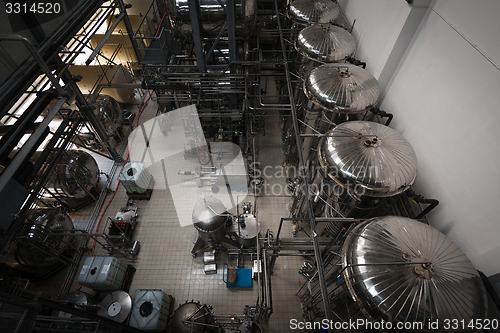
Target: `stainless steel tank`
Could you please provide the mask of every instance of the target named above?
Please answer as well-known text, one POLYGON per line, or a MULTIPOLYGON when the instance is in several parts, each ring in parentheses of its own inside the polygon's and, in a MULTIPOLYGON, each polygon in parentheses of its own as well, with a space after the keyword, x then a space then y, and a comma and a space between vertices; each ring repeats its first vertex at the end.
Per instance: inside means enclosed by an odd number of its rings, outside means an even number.
POLYGON ((380 88, 377 80, 366 70, 358 66, 350 64, 326 64, 313 69, 305 81, 303 88, 305 95, 315 104, 324 110, 340 113, 346 113, 351 114, 364 112, 374 107, 378 103, 380 92, 380 88))
MULTIPOLYGON (((199 7, 202 25, 203 29, 208 36, 217 36, 227 21, 225 8, 226 4, 226 0, 199 0, 199 7)), ((235 0, 235 16, 236 32, 237 36, 241 36, 248 37, 253 31, 255 26, 257 9, 257 0, 235 0)), ((192 28, 188 3, 188 0, 167 0, 168 16, 172 26, 182 34, 186 36, 192 35, 192 28)))
POLYGON ((340 10, 339 5, 331 0, 294 0, 289 6, 287 12, 287 16, 295 23, 306 25, 317 23, 332 23, 339 16, 340 10))
MULTIPOLYGON (((362 121, 353 121, 340 124, 323 138, 318 145, 318 156, 319 166, 324 172, 323 186, 319 186, 326 202, 323 214, 327 217, 339 217, 368 218, 386 214, 391 205, 412 185, 416 177, 417 167, 417 160, 416 155, 412 147, 400 133, 388 127, 378 123, 362 121)), ((333 235, 341 234, 344 223, 326 223, 326 230, 333 235)))
MULTIPOLYGON (((60 297, 59 301, 65 302, 67 304, 74 307, 85 311, 87 307, 92 307, 96 306, 99 302, 94 297, 89 294, 79 291, 73 291, 60 297)), ((52 316, 59 317, 63 317, 68 318, 73 317, 76 315, 62 311, 56 310, 52 310, 52 316)))
POLYGON ((97 315, 105 318, 111 320, 122 323, 128 318, 131 312, 132 308, 132 300, 130 296, 127 292, 119 290, 120 291, 114 291, 106 296, 99 304, 97 315))
POLYGON ((349 120, 356 120, 356 114, 369 110, 379 102, 380 89, 377 80, 367 71, 355 65, 332 63, 314 68, 307 76, 303 84, 303 93, 301 103, 303 125, 301 131, 305 136, 302 141, 302 153, 305 161, 309 159, 312 147, 316 146, 318 140, 311 135, 317 133, 324 133, 337 124, 349 120))
POLYGON ((318 159, 322 170, 327 171, 327 177, 358 196, 385 197, 397 195, 407 190, 416 178, 417 160, 415 152, 409 143, 400 133, 389 127, 375 122, 359 121, 353 121, 340 124, 322 138, 318 147, 318 159))
MULTIPOLYGON (((357 225, 347 237, 342 248, 342 277, 352 302, 369 321, 381 321, 392 322, 394 327, 399 323, 408 322, 422 322, 425 327, 418 332, 436 332, 428 326, 430 321, 439 320, 440 327, 448 320, 468 323, 472 320, 487 317, 487 296, 484 286, 478 273, 464 253, 446 236, 431 226, 408 218, 391 216, 373 218, 357 225)), ((476 331, 466 326, 458 326, 457 331, 466 332, 476 331)))
POLYGON ((256 217, 252 214, 246 213, 248 214, 243 214, 238 217, 238 223, 236 223, 236 228, 235 235, 237 240, 242 246, 247 247, 251 247, 256 246, 257 238, 260 232, 260 225, 256 217))
POLYGON ((298 35, 294 45, 297 52, 306 58, 323 62, 331 63, 341 61, 353 56, 356 51, 356 43, 353 36, 349 32, 342 28, 331 24, 314 24, 301 30, 298 35))
POLYGON ((49 266, 60 262, 57 257, 68 253, 72 248, 73 236, 69 235, 74 227, 71 218, 66 214, 56 209, 50 208, 40 208, 29 213, 28 217, 21 230, 22 237, 19 238, 15 254, 15 259, 21 266, 36 267, 40 267, 49 266), (66 234, 58 236, 57 233, 66 234))
POLYGON ((212 313, 208 307, 199 303, 191 302, 186 302, 180 306, 174 313, 170 321, 171 332, 180 333, 204 333, 213 332, 212 328, 214 323, 214 318, 212 313))
POLYGON ((200 238, 207 242, 211 242, 216 243, 223 239, 226 233, 226 229, 228 218, 228 213, 223 203, 219 199, 212 197, 207 197, 197 202, 193 209, 192 218, 195 229, 198 230, 200 238))
POLYGON ((120 105, 113 97, 106 95, 99 95, 99 96, 94 103, 95 107, 94 112, 105 129, 108 136, 112 137, 116 135, 123 121, 122 109, 120 105))
POLYGON ((49 179, 48 186, 53 193, 61 197, 81 199, 87 197, 92 190, 95 189, 99 180, 99 169, 95 160, 91 155, 83 151, 77 150, 69 150, 64 153, 56 166, 54 171, 49 179))
MULTIPOLYGON (((302 78, 306 78, 309 74, 311 70, 325 63, 341 62, 348 58, 353 56, 356 51, 356 43, 353 36, 349 32, 342 28, 331 24, 313 24, 301 30, 294 42, 295 51, 292 55, 293 61, 293 69, 296 74, 302 78)), ((296 100, 298 92, 294 93, 296 100)), ((301 86, 297 84, 297 89, 301 86)))
MULTIPOLYGON (((391 205, 412 185, 416 177, 417 167, 417 160, 416 155, 412 147, 400 133, 384 125, 378 123, 365 121, 352 121, 339 124, 321 138, 317 145, 316 158, 311 159, 310 172, 310 185, 315 216, 334 217, 369 218, 386 214, 391 205)), ((326 227, 327 232, 335 236, 339 235, 346 224, 338 221, 320 225, 326 227)), ((307 216, 306 207, 303 195, 295 197, 294 210, 296 215, 307 216)))

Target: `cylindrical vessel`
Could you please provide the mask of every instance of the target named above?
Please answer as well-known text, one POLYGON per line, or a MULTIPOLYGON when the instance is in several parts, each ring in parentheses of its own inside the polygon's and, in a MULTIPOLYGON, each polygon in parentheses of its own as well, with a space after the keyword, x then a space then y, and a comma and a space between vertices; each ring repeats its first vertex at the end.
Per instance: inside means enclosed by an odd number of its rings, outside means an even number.
MULTIPOLYGON (((315 193, 312 198, 316 216, 335 217, 368 218, 386 214, 391 205, 412 185, 416 177, 417 165, 416 154, 411 146, 400 133, 379 123, 363 121, 352 121, 339 124, 321 138, 318 144, 316 158, 312 158, 309 173, 310 193, 315 193)), ((343 223, 326 223, 326 230, 335 236, 342 231, 343 223)), ((298 193, 296 208, 297 212, 304 215, 307 208, 300 202, 303 193, 298 193)))
POLYGON ((235 234, 237 240, 242 246, 247 247, 251 247, 256 246, 257 237, 260 231, 260 225, 256 217, 252 214, 243 214, 239 216, 239 220, 237 225, 237 229, 235 234))
POLYGON ((29 214, 29 218, 23 226, 22 233, 24 237, 19 238, 15 254, 16 261, 22 266, 37 267, 43 267, 52 265, 60 262, 57 258, 67 253, 72 249, 73 236, 69 235, 58 236, 57 233, 66 234, 70 234, 74 227, 71 218, 66 214, 56 209, 50 208, 41 208, 33 211, 29 214))
POLYGON ((337 64, 336 63, 323 65, 312 70, 304 82, 303 90, 306 96, 315 104, 327 111, 350 114, 360 113, 368 110, 374 107, 379 100, 380 90, 377 80, 366 70, 351 64, 337 64))
POLYGON ((69 150, 64 153, 55 168, 48 182, 51 192, 63 198, 72 198, 81 199, 87 197, 92 190, 95 189, 99 180, 99 169, 95 160, 91 155, 83 151, 77 150, 69 150))
MULTIPOLYGON (((353 64, 330 63, 315 68, 311 70, 304 81, 302 89, 303 93, 298 95, 298 101, 302 115, 301 133, 305 135, 302 140, 302 152, 305 162, 310 158, 311 148, 316 146, 318 141, 314 134, 319 133, 325 133, 337 124, 350 120, 356 120, 358 114, 371 109, 378 103, 380 92, 378 81, 367 71, 353 64)), ((290 142, 284 142, 286 146, 290 142)))
MULTIPOLYGON (((373 218, 357 225, 347 237, 342 248, 342 280, 351 299, 349 303, 341 306, 347 307, 354 302, 359 316, 371 322, 379 321, 391 322, 394 328, 398 323, 423 323, 417 332, 436 332, 430 325, 433 322, 445 323, 453 321, 469 323, 473 320, 487 317, 487 295, 479 274, 465 254, 446 236, 431 226, 408 218, 391 216, 373 218)), ((474 332, 480 329, 458 325, 457 332, 474 332)))
POLYGON ((356 43, 353 36, 349 32, 342 28, 329 24, 314 24, 305 28, 300 31, 294 43, 296 52, 294 61, 295 63, 295 70, 300 77, 306 77, 312 69, 324 63, 331 63, 340 62, 348 58, 353 56, 356 51, 356 43))
POLYGON ((331 0, 295 0, 288 6, 287 15, 293 22, 298 24, 307 25, 318 23, 333 23, 340 13, 340 9, 339 5, 331 0))
POLYGON ((123 117, 122 110, 120 105, 113 97, 106 95, 99 95, 94 104, 95 106, 94 112, 105 129, 108 136, 112 137, 116 135, 123 121, 123 117))
POLYGON ((378 197, 386 197, 399 194, 407 190, 414 181, 416 176, 417 160, 415 152, 409 143, 400 133, 389 127, 375 122, 359 121, 353 121, 340 124, 323 137, 318 147, 318 157, 321 169, 327 172, 327 177, 346 188, 359 197, 363 196, 378 197))
POLYGON ((171 332, 182 333, 206 333, 213 332, 211 325, 213 325, 214 321, 213 315, 207 306, 192 302, 187 302, 181 305, 175 312, 172 317, 170 322, 171 332))
MULTIPOLYGON (((226 0, 199 0, 199 9, 202 23, 202 27, 207 36, 217 36, 226 23, 227 19, 225 7, 227 5, 226 0)), ((247 37, 253 32, 255 26, 257 9, 257 0, 235 0, 235 13, 236 35, 247 37)), ((190 18, 190 12, 187 0, 167 0, 168 14, 171 24, 175 29, 185 36, 192 36, 192 26, 190 18)))
POLYGON ((197 202, 193 209, 192 218, 195 229, 198 230, 200 236, 204 241, 217 243, 225 237, 228 215, 227 211, 224 205, 219 199, 212 197, 207 197, 197 202))
POLYGON ((342 28, 329 24, 314 24, 301 30, 295 42, 295 49, 304 56, 310 59, 329 63, 342 61, 354 55, 356 51, 356 43, 353 36, 349 32, 342 28))
POLYGON ((99 304, 99 309, 96 313, 100 316, 117 322, 123 323, 128 317, 131 311, 132 305, 132 300, 129 294, 123 291, 119 290, 107 295, 99 304))
MULTIPOLYGON (((320 190, 327 203, 324 213, 328 217, 340 217, 367 218, 385 214, 392 203, 405 191, 412 185, 416 177, 417 167, 417 160, 416 155, 412 147, 400 133, 388 127, 378 123, 362 121, 353 121, 340 124, 320 140, 317 153, 320 171, 316 175, 324 177, 326 186, 320 190)), ((334 235, 338 234, 342 226, 337 223, 329 223, 325 226, 334 235)))
MULTIPOLYGON (((89 307, 93 307, 97 306, 98 302, 94 297, 89 294, 79 291, 73 291, 67 294, 66 294, 59 298, 59 301, 66 302, 66 304, 85 311, 89 307)), ((52 313, 53 316, 60 317, 64 317, 69 318, 74 316, 73 314, 62 311, 54 310, 52 313)))

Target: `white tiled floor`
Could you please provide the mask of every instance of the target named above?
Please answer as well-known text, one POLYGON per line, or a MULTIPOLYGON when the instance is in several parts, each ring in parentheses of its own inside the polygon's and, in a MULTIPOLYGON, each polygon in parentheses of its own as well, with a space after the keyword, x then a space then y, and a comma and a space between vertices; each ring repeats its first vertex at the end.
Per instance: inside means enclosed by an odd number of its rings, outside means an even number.
MULTIPOLYGON (((224 263, 228 263, 231 267, 236 267, 236 260, 228 261, 227 255, 221 252, 216 253, 217 265, 217 274, 205 275, 203 269, 203 259, 201 255, 193 259, 191 252, 193 245, 193 226, 180 227, 173 200, 167 184, 158 184, 158 180, 164 183, 164 179, 155 179, 156 185, 150 200, 137 200, 133 203, 138 207, 138 223, 133 238, 140 241, 141 247, 136 260, 127 261, 137 269, 130 288, 132 298, 137 289, 162 289, 175 298, 175 308, 187 300, 192 300, 213 305, 214 313, 228 315, 243 315, 244 305, 255 305, 258 291, 256 281, 251 289, 228 289, 222 279, 222 268, 224 263)), ((276 110, 276 114, 268 113, 265 123, 265 137, 261 133, 255 138, 259 148, 258 160, 262 171, 267 166, 264 184, 260 195, 255 202, 261 227, 261 237, 269 229, 276 234, 281 217, 288 217, 287 203, 292 202, 281 189, 286 188, 285 179, 276 172, 282 164, 281 131, 278 124, 279 118, 276 110)), ((301 319, 300 302, 295 294, 303 283, 303 278, 297 273, 303 261, 300 257, 279 257, 271 279, 272 287, 273 313, 267 322, 260 323, 265 332, 289 332, 289 322, 291 318, 301 319)), ((107 217, 113 217, 127 201, 125 189, 120 185, 104 216, 100 231, 104 230, 107 217)), ((141 123, 153 117, 156 112, 156 103, 150 102, 141 117, 141 123)), ((72 215, 75 220, 83 222, 92 207, 88 207, 72 215)), ((291 225, 285 225, 282 232, 282 237, 291 237, 291 225)), ((95 254, 107 254, 97 247, 95 254)), ((250 261, 247 257, 245 268, 251 268, 250 261)), ((77 289, 78 285, 76 278, 71 290, 77 289)), ((110 187, 115 190, 116 181, 110 187)), ((108 194, 106 204, 112 194, 108 194)))

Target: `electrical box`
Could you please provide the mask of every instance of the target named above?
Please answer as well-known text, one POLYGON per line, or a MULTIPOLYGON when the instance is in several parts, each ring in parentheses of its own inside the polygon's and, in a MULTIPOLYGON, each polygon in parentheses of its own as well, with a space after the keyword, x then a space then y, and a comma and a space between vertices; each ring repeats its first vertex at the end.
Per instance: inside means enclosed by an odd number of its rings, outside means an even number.
POLYGON ((83 265, 78 278, 78 283, 97 291, 113 291, 121 289, 126 273, 127 265, 114 257, 95 256, 93 257, 88 257, 83 265))

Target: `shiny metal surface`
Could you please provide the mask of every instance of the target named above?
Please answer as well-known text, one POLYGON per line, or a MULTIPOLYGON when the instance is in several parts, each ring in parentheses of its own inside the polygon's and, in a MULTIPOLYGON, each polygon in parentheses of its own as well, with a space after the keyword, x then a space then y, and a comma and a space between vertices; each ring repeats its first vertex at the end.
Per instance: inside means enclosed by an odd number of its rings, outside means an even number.
POLYGON ((130 314, 132 307, 132 300, 128 293, 121 291, 115 291, 106 296, 99 304, 99 309, 97 312, 98 315, 112 320, 118 322, 124 322, 130 314))
POLYGON ((226 209, 222 202, 218 199, 213 197, 207 197, 197 202, 193 210, 192 219, 196 229, 203 232, 209 232, 214 231, 224 224, 226 220, 226 209))
POLYGON ((324 62, 337 62, 350 57, 356 52, 356 43, 353 36, 349 32, 342 28, 329 24, 315 24, 301 30, 295 42, 295 47, 298 52, 307 58, 324 62))
POLYGON ((65 253, 71 248, 73 237, 68 235, 64 236, 48 235, 51 233, 63 232, 67 234, 66 231, 75 228, 71 219, 67 214, 53 208, 41 208, 30 212, 29 219, 22 230, 24 237, 20 237, 17 244, 16 255, 16 259, 20 264, 33 267, 40 267, 53 264, 59 262, 56 257, 65 253), (52 256, 47 251, 41 251, 40 247, 51 252, 52 256))
MULTIPOLYGON (((59 298, 59 300, 67 303, 68 305, 73 306, 79 309, 84 310, 86 309, 86 306, 94 306, 98 304, 98 303, 94 297, 86 293, 78 291, 73 291, 59 298)), ((54 310, 52 312, 52 316, 69 318, 75 316, 66 312, 54 310)))
POLYGON ((69 304, 72 304, 78 306, 83 306, 92 305, 96 304, 94 298, 90 295, 83 292, 77 291, 73 291, 60 298, 60 300, 67 300, 69 304))
POLYGON ((304 82, 303 89, 307 97, 315 104, 326 110, 344 113, 357 113, 365 111, 375 106, 379 100, 380 90, 378 82, 368 71, 352 64, 325 64, 312 70, 304 82))
POLYGON ((209 328, 207 325, 211 324, 213 320, 213 315, 209 312, 207 308, 203 306, 198 303, 191 302, 187 302, 179 307, 175 312, 172 317, 170 322, 171 332, 182 333, 201 333, 208 332, 209 328))
POLYGON ((243 229, 241 226, 237 228, 236 235, 237 241, 242 245, 246 247, 255 246, 257 237, 260 231, 260 225, 256 217, 252 214, 242 214, 245 222, 245 226, 243 229))
POLYGON ((200 238, 207 242, 211 241, 218 242, 225 236, 226 230, 227 212, 225 206, 218 198, 208 197, 198 201, 193 209, 192 218, 195 229, 198 230, 200 238))
POLYGON ((99 180, 99 169, 95 160, 91 155, 83 151, 77 150, 69 150, 64 153, 50 178, 49 185, 55 193, 61 196, 80 199, 86 197, 91 190, 96 187, 99 180))
MULTIPOLYGON (((459 321, 463 319, 467 323, 472 319, 487 318, 487 296, 480 277, 470 261, 460 249, 442 233, 428 225, 408 218, 392 216, 371 219, 361 223, 347 237, 342 250, 342 264, 345 269, 343 273, 349 294, 362 308, 368 318, 395 322, 422 322, 427 325, 430 320, 438 320, 441 324, 446 319, 459 321)), ((465 330, 459 326, 457 331, 475 331, 465 326, 465 330)), ((433 332, 437 331, 427 328, 418 332, 433 332)))
POLYGON ((332 23, 339 15, 340 9, 338 4, 330 0, 295 0, 289 6, 287 14, 290 19, 295 22, 301 24, 328 23, 332 23))
POLYGON ((403 192, 413 183, 416 177, 417 163, 416 155, 412 147, 400 133, 379 123, 363 121, 353 121, 342 123, 329 132, 320 141, 318 149, 318 155, 321 166, 328 171, 328 176, 335 181, 350 190, 350 194, 358 197, 365 196, 385 197, 395 195, 403 192))
MULTIPOLYGON (((217 36, 226 23, 225 0, 199 0, 200 12, 202 27, 208 36, 217 36)), ((249 36, 253 31, 255 26, 257 9, 257 0, 235 0, 235 14, 236 32, 237 36, 249 36)), ((188 0, 167 0, 168 14, 171 24, 175 28, 184 35, 192 35, 192 26, 190 21, 188 0)))
POLYGON ((120 105, 113 97, 106 95, 99 95, 95 102, 95 107, 94 112, 105 129, 108 136, 114 136, 123 121, 123 117, 122 110, 120 105))

